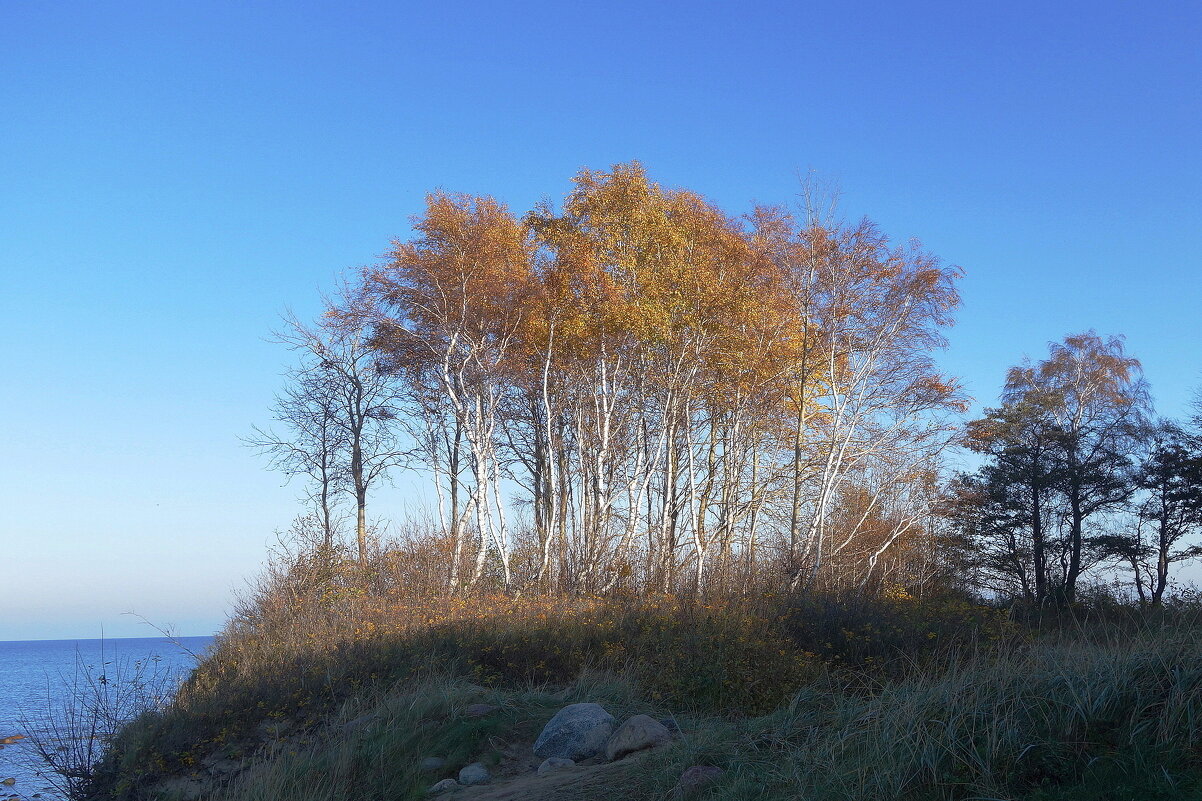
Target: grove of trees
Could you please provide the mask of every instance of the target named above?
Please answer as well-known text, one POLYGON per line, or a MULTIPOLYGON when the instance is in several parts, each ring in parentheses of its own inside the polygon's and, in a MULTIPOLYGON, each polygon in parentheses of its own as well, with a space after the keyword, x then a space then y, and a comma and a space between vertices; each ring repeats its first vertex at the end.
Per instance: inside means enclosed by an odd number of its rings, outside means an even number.
POLYGON ((966 446, 986 459, 974 474, 960 476, 952 485, 950 505, 962 540, 961 562, 972 569, 979 584, 998 593, 1036 604, 1074 602, 1082 576, 1099 566, 1124 565, 1140 602, 1160 604, 1168 584, 1168 565, 1199 555, 1197 546, 1178 547, 1184 539, 1202 531, 1202 448, 1198 439, 1170 421, 1153 421, 1150 397, 1137 360, 1126 354, 1121 338, 1104 339, 1090 331, 1052 344, 1049 358, 1033 366, 1029 361, 1009 371, 1001 406, 967 425, 966 446))
POLYGON ((871 221, 841 222, 816 210, 761 206, 734 217, 693 191, 661 188, 635 163, 579 173, 561 209, 545 203, 520 216, 493 198, 434 193, 413 223, 414 238, 395 242, 385 261, 366 270, 313 327, 292 320, 284 340, 303 355, 275 409, 283 433, 257 431, 253 439, 283 471, 306 478, 324 549, 338 541, 337 500, 353 501, 358 562, 369 561, 368 493, 394 466, 423 473, 438 509, 422 544, 447 593, 483 586, 559 593, 740 591, 752 586, 870 590, 948 580, 1034 603, 1071 603, 1098 565, 1124 566, 1141 601, 1162 602, 1173 563, 1199 554, 1192 540, 1202 522, 1202 459, 1197 440, 1178 424, 1154 424, 1146 384, 1121 341, 1082 333, 1054 345, 1048 360, 1011 369, 1000 406, 964 426, 965 394, 933 361, 959 303, 956 270, 915 245, 893 245, 871 221), (960 444, 979 455, 979 470, 950 478, 945 455, 960 444))

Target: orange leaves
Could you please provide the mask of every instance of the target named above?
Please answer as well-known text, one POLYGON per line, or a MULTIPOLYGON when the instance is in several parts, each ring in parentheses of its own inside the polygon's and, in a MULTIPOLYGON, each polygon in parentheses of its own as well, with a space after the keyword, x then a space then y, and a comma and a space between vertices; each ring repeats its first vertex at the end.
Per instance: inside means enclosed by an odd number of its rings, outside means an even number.
MULTIPOLYGON (((855 363, 849 353, 888 334, 891 353, 914 352, 940 343, 935 331, 959 301, 953 286, 956 273, 914 248, 892 248, 876 226, 865 220, 853 226, 798 225, 785 210, 759 206, 743 219, 733 218, 693 191, 664 188, 649 180, 643 167, 634 161, 604 171, 582 170, 559 213, 544 203, 519 220, 494 198, 432 193, 425 214, 415 220, 416 240, 395 243, 391 262, 368 275, 369 289, 399 311, 392 325, 381 325, 381 343, 400 353, 445 354, 449 339, 478 348, 500 343, 495 365, 527 384, 550 362, 565 376, 615 357, 640 364, 645 381, 673 381, 672 374, 694 374, 699 391, 725 396, 799 397, 791 385, 800 378, 827 392, 855 363), (813 374, 812 360, 825 358, 835 372, 818 381, 813 374)), ((955 387, 917 361, 910 387, 936 405, 954 400, 955 387)))
MULTIPOLYGON (((379 308, 375 342, 408 382, 419 430, 446 499, 445 524, 457 543, 478 546, 474 581, 482 579, 490 550, 497 551, 509 582, 506 511, 499 482, 513 478, 539 546, 532 563, 540 587, 559 583, 578 588, 672 584, 677 568, 692 561, 700 584, 716 559, 733 560, 742 540, 760 550, 781 519, 788 519, 789 553, 824 535, 823 516, 843 475, 890 458, 901 466, 936 448, 944 420, 927 421, 960 403, 958 386, 935 370, 930 353, 957 302, 955 273, 915 246, 894 247, 873 223, 839 224, 814 218, 799 221, 780 208, 760 207, 733 217, 696 192, 660 186, 636 162, 580 172, 560 209, 544 203, 519 219, 494 198, 433 193, 410 241, 395 243, 389 262, 368 274, 366 292, 379 308), (637 566, 625 575, 614 570, 621 563, 637 566)), ((458 587, 471 556, 456 551, 447 582, 458 587)))
POLYGON ((426 346, 432 355, 441 351, 442 345, 430 347, 431 343, 444 343, 448 338, 461 337, 478 346, 512 335, 534 290, 532 282, 532 249, 524 226, 501 203, 490 197, 475 197, 437 192, 427 196, 427 212, 414 220, 414 228, 421 236, 409 242, 395 242, 389 263, 367 274, 367 289, 400 312, 392 333, 426 346))
POLYGON ((594 364, 601 354, 625 354, 645 367, 643 380, 669 383, 692 373, 695 392, 712 394, 715 400, 733 394, 742 398, 761 390, 783 372, 783 362, 795 357, 800 324, 795 305, 788 302, 785 277, 768 250, 792 224, 782 214, 757 208, 750 230, 694 192, 665 189, 649 181, 640 164, 616 165, 610 172, 582 171, 559 216, 545 206, 527 217, 545 254, 540 271, 548 314, 555 316, 559 349, 555 357, 560 364, 594 364))

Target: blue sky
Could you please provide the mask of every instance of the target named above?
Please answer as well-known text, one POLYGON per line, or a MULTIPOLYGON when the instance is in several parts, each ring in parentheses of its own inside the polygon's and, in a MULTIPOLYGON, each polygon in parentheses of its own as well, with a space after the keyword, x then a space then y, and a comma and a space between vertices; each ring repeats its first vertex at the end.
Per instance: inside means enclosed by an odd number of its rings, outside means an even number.
MULTIPOLYGON (((284 487, 237 439, 264 422, 289 354, 266 339, 286 307, 309 317, 340 274, 377 260, 433 188, 497 195, 518 210, 563 194, 576 170, 639 158, 662 184, 695 188, 733 212, 760 202, 791 202, 807 170, 841 184, 846 215, 871 217, 896 239, 916 238, 964 271, 964 307, 943 362, 985 404, 994 402, 1005 368, 1070 332, 1122 333, 1144 366, 1163 414, 1179 415, 1202 377, 1196 320, 1202 304, 1202 7, 1196 3, 731 3, 39 2, 11 0, 0 5, 0 263, 4 374, 0 382, 0 563, 4 586, 0 639, 150 635, 129 610, 186 635, 214 632, 273 537, 294 515, 296 487, 284 487)), ((413 480, 402 474, 373 510, 394 517, 413 504, 413 480)))

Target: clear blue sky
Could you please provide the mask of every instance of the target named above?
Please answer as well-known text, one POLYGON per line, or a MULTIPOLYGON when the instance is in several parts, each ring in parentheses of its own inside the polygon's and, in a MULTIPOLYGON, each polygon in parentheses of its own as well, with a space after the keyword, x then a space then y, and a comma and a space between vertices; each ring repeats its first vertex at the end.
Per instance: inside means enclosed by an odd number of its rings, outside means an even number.
MULTIPOLYGON (((237 439, 263 422, 289 354, 265 340, 286 306, 309 316, 340 273, 376 260, 433 188, 495 194, 518 209, 563 193, 576 170, 639 158, 659 182, 702 191, 733 212, 755 201, 789 202, 807 169, 840 183, 848 216, 869 215, 897 239, 915 237, 966 273, 962 317, 943 362, 984 404, 994 402, 1005 368, 1070 332, 1122 333, 1144 365, 1163 413, 1179 414, 1202 377, 1197 328, 1202 297, 1202 6, 1197 2, 704 3, 67 2, 8 0, 0 5, 0 295, 4 362, 0 388, 0 639, 147 635, 129 610, 186 634, 209 634, 220 625, 234 591, 255 571, 273 534, 296 512, 295 487, 283 487, 237 439)), ((404 475, 374 512, 397 515, 409 496, 404 475)))

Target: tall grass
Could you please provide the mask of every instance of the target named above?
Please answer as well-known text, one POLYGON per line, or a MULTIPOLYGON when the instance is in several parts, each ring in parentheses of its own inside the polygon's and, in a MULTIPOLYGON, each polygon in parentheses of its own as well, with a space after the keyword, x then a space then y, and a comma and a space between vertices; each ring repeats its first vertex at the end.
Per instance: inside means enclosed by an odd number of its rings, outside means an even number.
POLYGON ((766 717, 744 743, 749 753, 778 755, 762 773, 767 786, 804 790, 804 798, 825 799, 1185 798, 1202 796, 1197 770, 1202 728, 1202 629, 1195 619, 1147 628, 1136 635, 1079 637, 1062 634, 1000 653, 983 648, 964 659, 949 660, 939 672, 916 671, 906 680, 886 683, 871 696, 801 692, 789 705, 766 717))
POLYGON ((269 746, 270 757, 258 768, 240 775, 219 791, 225 801, 325 801, 331 797, 404 799, 422 797, 427 787, 440 778, 454 776, 462 766, 482 758, 496 771, 509 743, 532 743, 544 723, 564 704, 583 700, 600 702, 617 715, 649 709, 631 696, 631 684, 590 672, 561 693, 535 689, 490 692, 451 676, 436 676, 350 702, 327 720, 323 737, 297 748, 291 744, 269 746), (500 705, 499 711, 484 718, 467 717, 461 712, 468 703, 484 701, 500 705), (432 755, 444 757, 447 766, 433 774, 420 771, 420 758, 432 755))
POLYGON ((214 796, 232 801, 291 801, 337 797, 419 798, 436 778, 419 772, 420 759, 434 754, 448 759, 447 775, 476 758, 499 760, 502 743, 530 742, 557 707, 578 700, 600 701, 619 716, 637 712, 677 715, 686 733, 681 743, 653 760, 618 775, 598 799, 619 792, 639 798, 664 798, 675 776, 690 764, 717 764, 729 770, 727 779, 713 791, 712 798, 841 801, 1012 799, 1079 801, 1099 799, 1181 799, 1202 797, 1202 628, 1195 619, 1178 619, 1132 632, 1064 631, 1030 640, 983 643, 939 652, 920 668, 914 662, 904 676, 853 681, 841 671, 827 671, 793 692, 779 708, 755 718, 655 701, 632 674, 586 674, 563 689, 509 685, 488 689, 446 672, 357 692, 331 711, 302 738, 268 739, 261 764, 220 787, 214 796), (501 712, 484 719, 465 718, 460 711, 473 700, 498 704, 501 712))
POLYGON ((690 722, 682 742, 638 768, 626 768, 598 785, 597 796, 664 797, 677 770, 694 763, 722 765, 729 774, 712 796, 726 799, 959 800, 1130 798, 1186 798, 1202 789, 1202 622, 1190 605, 1149 613, 1109 606, 1041 618, 1020 618, 952 594, 915 599, 900 590, 881 597, 752 595, 722 598, 453 596, 401 591, 361 574, 330 569, 329 563, 299 562, 273 575, 251 596, 168 708, 143 715, 121 733, 83 795, 125 801, 165 796, 164 778, 197 775, 214 798, 261 801, 340 797, 420 798, 429 777, 415 772, 421 757, 437 754, 456 766, 496 752, 495 742, 532 739, 554 709, 570 700, 604 700, 618 711, 672 714, 690 722), (503 711, 485 720, 466 720, 455 711, 482 692, 503 711), (214 763, 246 767, 216 774, 214 763))

